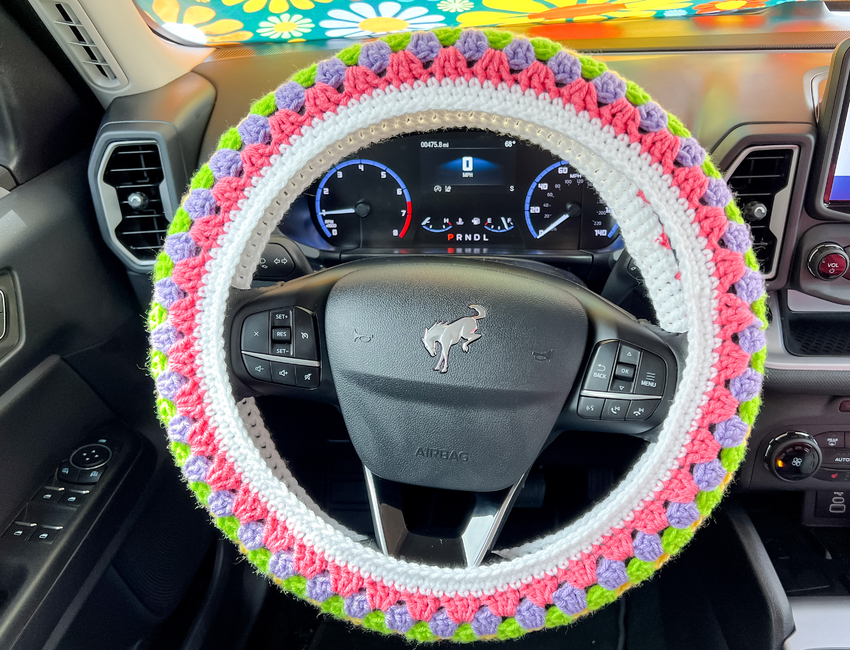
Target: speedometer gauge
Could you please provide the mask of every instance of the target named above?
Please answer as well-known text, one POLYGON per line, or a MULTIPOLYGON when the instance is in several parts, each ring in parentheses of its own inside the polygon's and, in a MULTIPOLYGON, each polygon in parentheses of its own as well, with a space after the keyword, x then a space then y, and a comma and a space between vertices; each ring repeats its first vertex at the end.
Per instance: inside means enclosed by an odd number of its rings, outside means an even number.
POLYGON ((406 236, 411 224, 411 199, 407 187, 396 173, 381 163, 364 159, 355 159, 341 163, 330 170, 322 179, 318 186, 315 199, 315 209, 317 222, 325 238, 334 245, 344 248, 353 248, 361 245, 361 223, 368 222, 368 233, 379 240, 369 244, 389 246, 406 236))
POLYGON ((581 227, 582 207, 585 179, 564 160, 551 165, 545 169, 535 178, 526 195, 525 208, 526 223, 532 236, 539 241, 540 247, 558 249, 578 248, 581 227))

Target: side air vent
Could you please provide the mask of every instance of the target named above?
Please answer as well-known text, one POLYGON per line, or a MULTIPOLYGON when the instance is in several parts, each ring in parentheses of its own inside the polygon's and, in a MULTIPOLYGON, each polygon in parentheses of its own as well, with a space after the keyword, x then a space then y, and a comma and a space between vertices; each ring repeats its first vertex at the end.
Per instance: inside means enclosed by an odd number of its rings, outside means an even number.
POLYGON ((59 44, 68 55, 77 68, 90 83, 106 90, 115 90, 126 85, 127 81, 105 44, 100 37, 77 0, 65 0, 61 2, 46 0, 29 0, 59 44))
POLYGON ((157 143, 153 141, 113 142, 104 153, 98 177, 100 191, 110 237, 135 262, 145 266, 152 264, 163 242, 172 212, 167 190, 162 160, 157 143))
POLYGON ((754 249, 767 280, 775 276, 791 197, 799 148, 795 145, 772 145, 751 147, 742 152, 729 168, 726 174, 727 181, 735 194, 743 213, 751 228, 754 240, 754 249))

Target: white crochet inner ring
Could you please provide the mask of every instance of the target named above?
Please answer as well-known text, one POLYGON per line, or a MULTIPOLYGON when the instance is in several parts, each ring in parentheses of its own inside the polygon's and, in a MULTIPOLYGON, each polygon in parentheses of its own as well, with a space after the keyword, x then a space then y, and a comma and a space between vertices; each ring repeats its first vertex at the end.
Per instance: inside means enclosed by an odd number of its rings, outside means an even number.
POLYGON ((201 373, 210 400, 206 407, 218 430, 219 441, 247 482, 267 500, 269 509, 287 521, 288 527, 331 559, 404 589, 417 588, 428 594, 484 594, 554 571, 629 518, 632 512, 668 478, 688 439, 689 428, 705 402, 718 335, 713 316, 712 271, 687 204, 679 198, 678 189, 626 138, 544 95, 462 81, 431 81, 400 89, 389 88, 325 116, 293 140, 254 183, 210 261, 198 317, 201 373), (561 530, 518 547, 499 551, 507 560, 473 568, 444 568, 389 558, 320 511, 293 478, 272 443, 252 400, 234 403, 226 369, 224 326, 230 287, 247 288, 266 240, 293 200, 330 167, 364 146, 398 134, 459 127, 493 130, 537 144, 568 162, 591 181, 618 221, 629 250, 642 271, 661 326, 669 331, 688 332, 687 364, 657 442, 650 445, 612 493, 576 521, 561 530), (664 228, 675 254, 655 243, 664 228))

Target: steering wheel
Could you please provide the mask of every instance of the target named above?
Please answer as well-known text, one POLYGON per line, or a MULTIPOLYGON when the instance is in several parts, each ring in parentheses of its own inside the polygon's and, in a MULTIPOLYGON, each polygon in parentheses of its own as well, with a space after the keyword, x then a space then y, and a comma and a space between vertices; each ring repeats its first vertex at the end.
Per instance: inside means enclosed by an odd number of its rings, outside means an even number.
MULTIPOLYGON (((330 614, 380 632, 405 634, 413 640, 512 638, 534 630, 565 624, 610 602, 649 576, 685 545, 718 502, 744 455, 747 435, 758 411, 764 369, 766 313, 764 287, 747 228, 720 173, 682 123, 602 64, 544 39, 516 37, 507 32, 447 29, 396 35, 349 48, 303 71, 252 106, 248 117, 222 136, 217 152, 198 171, 172 223, 154 272, 155 294, 149 318, 158 413, 189 486, 220 528, 264 575, 330 614), (658 327, 640 321, 578 284, 546 271, 490 260, 402 255, 348 263, 271 287, 252 290, 251 281, 265 244, 294 199, 332 167, 364 146, 401 134, 464 127, 489 130, 537 144, 570 164, 592 183, 615 217, 654 305, 658 327), (531 466, 557 430, 614 432, 650 441, 633 467, 609 494, 564 529, 488 555, 531 466), (273 444, 253 397, 274 393, 338 405, 364 470, 377 539, 367 539, 328 517, 300 486, 273 444), (408 528, 401 502, 403 484, 469 492, 469 512, 457 535, 432 537, 408 528)), ((287 436, 309 435, 281 424, 287 436)))

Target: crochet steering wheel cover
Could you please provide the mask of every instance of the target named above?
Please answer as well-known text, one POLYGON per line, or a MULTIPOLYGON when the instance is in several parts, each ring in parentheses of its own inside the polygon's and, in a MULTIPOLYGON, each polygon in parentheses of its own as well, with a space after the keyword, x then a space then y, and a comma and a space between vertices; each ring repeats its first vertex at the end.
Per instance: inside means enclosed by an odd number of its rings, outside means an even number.
POLYGON ((171 449, 190 486, 217 524, 259 570, 289 591, 318 605, 325 611, 379 631, 403 633, 414 640, 512 638, 531 630, 564 624, 617 598, 625 589, 644 580, 685 545, 719 500, 745 453, 746 438, 759 407, 764 358, 766 310, 763 286, 747 229, 720 174, 688 131, 636 86, 619 78, 598 61, 566 51, 548 40, 515 38, 507 32, 445 30, 393 36, 349 48, 306 70, 252 106, 250 116, 223 135, 217 152, 198 172, 172 224, 154 273, 155 295, 149 318, 152 348, 149 367, 156 381, 158 414, 169 433, 171 449), (447 569, 387 558, 319 511, 285 468, 251 399, 236 405, 227 379, 223 330, 229 287, 247 288, 266 239, 290 203, 323 172, 360 147, 394 134, 465 125, 499 131, 537 143, 566 160, 589 178, 620 224, 624 239, 642 271, 662 328, 688 332, 688 361, 657 444, 650 446, 616 490, 577 522, 549 536, 500 552, 509 560, 471 569, 447 569))

